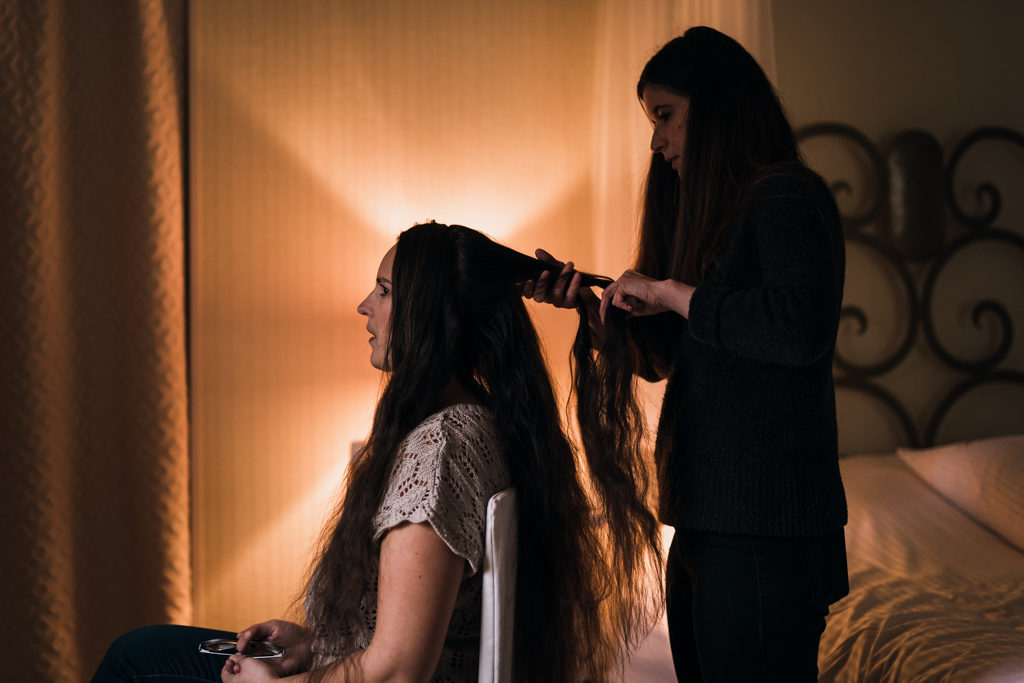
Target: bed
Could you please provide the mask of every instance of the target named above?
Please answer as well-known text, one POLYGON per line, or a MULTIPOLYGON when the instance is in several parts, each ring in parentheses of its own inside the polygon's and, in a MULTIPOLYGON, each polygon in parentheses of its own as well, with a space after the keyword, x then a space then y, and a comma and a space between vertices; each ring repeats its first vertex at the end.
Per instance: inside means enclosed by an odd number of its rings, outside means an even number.
POLYGON ((901 449, 891 454, 851 456, 840 461, 851 515, 846 533, 852 594, 833 606, 820 647, 819 679, 823 681, 1024 681, 1024 435, 960 443, 932 449, 901 449))
MULTIPOLYGON (((839 683, 963 681, 983 683, 1024 680, 1024 345, 1014 342, 1014 323, 1024 319, 1024 192, 1000 193, 999 186, 1024 188, 1024 135, 1004 128, 981 128, 964 135, 947 155, 931 135, 915 129, 889 137, 883 154, 862 132, 842 123, 820 123, 797 131, 806 158, 829 180, 840 206, 847 240, 847 283, 835 365, 840 430, 841 470, 850 508, 846 531, 851 593, 832 607, 819 652, 819 680, 839 683), (963 206, 963 196, 973 196, 973 210, 963 206)), ((623 680, 638 683, 674 680, 664 620, 627 664, 623 680)))

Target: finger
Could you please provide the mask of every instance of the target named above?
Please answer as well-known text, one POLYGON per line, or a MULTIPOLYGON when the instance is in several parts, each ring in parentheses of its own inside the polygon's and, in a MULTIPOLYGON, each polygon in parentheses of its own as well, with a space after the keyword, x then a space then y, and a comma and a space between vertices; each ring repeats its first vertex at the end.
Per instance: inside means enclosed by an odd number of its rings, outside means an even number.
POLYGON ((533 298, 536 302, 543 303, 547 302, 549 296, 548 289, 549 275, 548 271, 544 271, 538 278, 537 280, 533 298))
POLYGON ((533 280, 527 280, 523 285, 523 289, 522 296, 527 299, 532 298, 533 294, 534 294, 535 284, 533 280))
POLYGON ((555 257, 545 250, 539 248, 535 250, 536 258, 540 260, 553 265, 562 266, 562 262, 558 261, 555 257))
POLYGON ((565 299, 564 303, 568 306, 575 306, 582 279, 582 275, 577 271, 572 277, 570 281, 565 295, 565 299))
POLYGON ((611 304, 618 308, 626 310, 631 310, 627 301, 627 297, 628 295, 622 292, 621 288, 616 288, 611 304))
POLYGON ((610 304, 615 292, 616 287, 616 283, 612 283, 603 292, 600 304, 599 313, 600 319, 603 325, 606 320, 606 315, 608 307, 610 304))
POLYGON ((629 313, 634 313, 634 307, 631 302, 630 304, 631 298, 625 296, 612 303, 614 306, 629 313))
POLYGON ((240 633, 237 638, 238 643, 236 648, 240 652, 244 652, 251 641, 267 637, 267 630, 264 624, 260 623, 249 627, 240 633))
POLYGON ((573 265, 571 261, 564 265, 552 288, 551 297, 556 304, 561 303, 569 280, 573 271, 573 265))
POLYGON ((222 681, 226 678, 230 678, 239 673, 240 669, 238 662, 235 659, 234 655, 226 661, 222 670, 222 681))

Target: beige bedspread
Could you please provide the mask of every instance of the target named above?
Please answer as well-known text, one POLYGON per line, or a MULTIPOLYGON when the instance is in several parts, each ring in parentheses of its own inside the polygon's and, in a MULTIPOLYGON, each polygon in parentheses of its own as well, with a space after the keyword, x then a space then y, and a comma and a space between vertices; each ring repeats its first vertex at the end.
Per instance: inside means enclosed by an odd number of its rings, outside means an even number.
POLYGON ((820 680, 842 682, 893 681, 1024 681, 1024 554, 950 504, 920 479, 894 455, 846 457, 841 464, 850 507, 847 543, 851 576, 851 595, 833 606, 821 645, 819 662, 820 680))

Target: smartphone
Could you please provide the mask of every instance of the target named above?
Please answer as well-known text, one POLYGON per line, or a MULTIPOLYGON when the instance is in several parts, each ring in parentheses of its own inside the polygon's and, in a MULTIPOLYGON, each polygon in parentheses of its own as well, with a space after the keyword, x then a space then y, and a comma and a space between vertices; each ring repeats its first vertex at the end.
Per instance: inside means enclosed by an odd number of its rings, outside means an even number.
MULTIPOLYGON (((284 649, 267 641, 249 641, 246 652, 239 653, 245 656, 256 658, 276 658, 283 657, 284 649)), ((201 653, 229 656, 238 653, 236 640, 219 638, 205 641, 200 644, 199 649, 201 653)))

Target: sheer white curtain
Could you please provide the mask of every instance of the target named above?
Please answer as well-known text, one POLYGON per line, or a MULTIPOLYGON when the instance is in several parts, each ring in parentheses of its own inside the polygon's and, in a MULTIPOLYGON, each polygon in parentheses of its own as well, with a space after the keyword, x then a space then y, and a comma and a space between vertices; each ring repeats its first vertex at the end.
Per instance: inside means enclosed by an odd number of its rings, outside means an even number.
POLYGON ((638 105, 634 88, 643 65, 662 44, 694 25, 711 26, 733 37, 751 52, 774 82, 775 64, 771 0, 604 0, 601 5, 597 24, 594 96, 592 189, 595 253, 599 270, 615 276, 631 261, 636 233, 639 195, 649 160, 650 128, 638 105))

